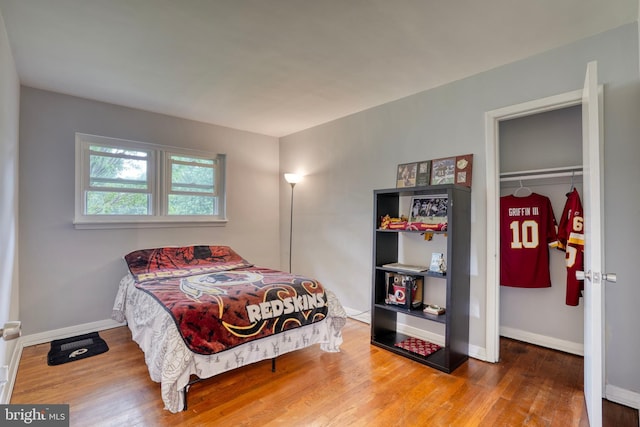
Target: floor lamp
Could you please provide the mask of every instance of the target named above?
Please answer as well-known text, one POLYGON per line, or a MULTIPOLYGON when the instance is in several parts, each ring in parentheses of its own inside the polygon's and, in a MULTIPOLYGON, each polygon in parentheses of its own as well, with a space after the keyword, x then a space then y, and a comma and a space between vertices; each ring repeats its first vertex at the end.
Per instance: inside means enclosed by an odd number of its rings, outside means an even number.
POLYGON ((285 180, 291 185, 291 192, 290 215, 289 252, 289 272, 292 273, 292 242, 293 220, 293 202, 294 190, 295 184, 302 180, 302 175, 291 173, 284 173, 285 180))

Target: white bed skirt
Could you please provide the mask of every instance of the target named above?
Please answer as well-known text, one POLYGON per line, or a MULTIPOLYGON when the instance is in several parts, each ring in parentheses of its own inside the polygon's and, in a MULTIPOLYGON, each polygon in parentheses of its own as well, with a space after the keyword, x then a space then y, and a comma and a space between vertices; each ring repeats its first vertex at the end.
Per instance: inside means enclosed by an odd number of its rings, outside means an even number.
POLYGON ((342 341, 341 330, 346 321, 346 313, 333 293, 325 289, 329 304, 329 313, 326 319, 319 322, 253 341, 213 355, 201 355, 192 352, 184 342, 171 315, 151 296, 135 287, 132 275, 127 275, 121 280, 113 310, 112 318, 119 322, 127 322, 134 340, 144 352, 146 363, 152 380, 161 383, 161 394, 166 409, 174 413, 184 409, 184 395, 182 391, 189 381, 191 374, 203 379, 243 366, 317 344, 325 352, 338 352, 342 341))

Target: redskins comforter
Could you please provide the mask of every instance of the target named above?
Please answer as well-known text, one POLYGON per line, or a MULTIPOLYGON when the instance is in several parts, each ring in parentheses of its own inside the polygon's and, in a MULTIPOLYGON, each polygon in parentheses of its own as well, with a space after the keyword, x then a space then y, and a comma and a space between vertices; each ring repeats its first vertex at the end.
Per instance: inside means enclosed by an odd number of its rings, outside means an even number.
POLYGON ((114 308, 113 319, 120 321, 127 320, 133 337, 143 350, 152 379, 162 383, 162 393, 166 408, 176 413, 182 403, 181 388, 186 385, 192 373, 204 378, 241 366, 318 343, 324 351, 337 351, 342 340, 341 329, 346 320, 346 313, 333 294, 327 290, 316 280, 275 270, 253 266, 227 246, 190 246, 186 247, 167 247, 134 251, 124 256, 130 274, 122 280, 114 308), (192 356, 180 359, 181 366, 177 366, 173 356, 177 351, 165 352, 166 343, 157 336, 168 333, 171 346, 184 346, 192 356), (278 337, 280 333, 297 337, 295 346, 288 349, 278 337), (166 317, 176 326, 174 331, 164 332, 168 320, 159 321, 154 317, 166 317), (233 354, 235 365, 219 363, 228 354, 233 354), (237 357, 248 348, 255 349, 250 357, 237 357), (256 345, 265 348, 256 360, 256 345), (154 300, 161 310, 150 307, 154 300), (162 346, 162 352, 152 346, 162 346))

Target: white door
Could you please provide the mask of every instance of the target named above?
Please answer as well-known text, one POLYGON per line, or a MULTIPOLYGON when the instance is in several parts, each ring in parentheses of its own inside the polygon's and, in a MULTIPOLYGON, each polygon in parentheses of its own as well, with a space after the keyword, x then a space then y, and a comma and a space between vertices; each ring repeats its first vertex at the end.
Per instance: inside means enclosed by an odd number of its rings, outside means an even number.
POLYGON ((582 110, 583 144, 583 165, 585 244, 584 268, 585 272, 584 293, 584 391, 589 421, 592 427, 602 426, 603 366, 602 332, 603 328, 603 227, 604 217, 601 188, 602 180, 602 167, 601 163, 603 148, 601 134, 600 104, 602 100, 597 83, 597 62, 588 63, 583 93, 582 110))
POLYGON ((584 268, 586 272, 584 299, 584 393, 591 427, 600 427, 602 423, 603 367, 602 335, 603 327, 603 280, 615 281, 615 274, 603 274, 603 207, 601 189, 602 170, 601 105, 602 100, 597 82, 597 62, 588 63, 584 87, 581 95, 578 91, 491 111, 486 113, 487 182, 494 185, 487 185, 487 198, 495 203, 487 203, 487 218, 496 218, 495 222, 487 220, 487 254, 494 254, 487 261, 487 361, 494 362, 499 361, 499 245, 498 224, 499 200, 499 144, 498 125, 500 121, 582 103, 583 149, 583 202, 585 226, 585 247, 584 268))

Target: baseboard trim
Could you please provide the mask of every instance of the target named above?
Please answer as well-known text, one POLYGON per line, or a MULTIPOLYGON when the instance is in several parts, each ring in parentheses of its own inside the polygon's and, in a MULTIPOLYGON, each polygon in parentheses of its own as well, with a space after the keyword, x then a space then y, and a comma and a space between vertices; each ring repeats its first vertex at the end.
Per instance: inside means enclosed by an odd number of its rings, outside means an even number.
POLYGON ((21 337, 24 347, 26 347, 56 340, 98 331, 119 327, 125 325, 110 319, 106 319, 100 321, 92 322, 74 326, 28 335, 21 337))
POLYGON ((12 394, 22 353, 24 347, 50 342, 55 340, 113 328, 125 325, 109 319, 93 322, 74 326, 33 334, 23 336, 17 339, 9 364, 8 381, 5 385, 0 396, 0 404, 9 404, 11 399, 12 394))
POLYGON ((471 344, 469 344, 469 351, 468 355, 472 358, 490 363, 498 363, 496 362, 489 362, 487 355, 486 349, 487 348, 478 346, 471 344))
POLYGON ((556 338, 533 333, 513 328, 501 326, 500 329, 500 335, 509 338, 537 345, 544 347, 561 351, 581 356, 584 356, 584 345, 581 343, 573 342, 556 338))
POLYGON ((633 408, 640 410, 640 393, 633 392, 613 385, 607 384, 605 387, 605 396, 607 400, 633 408))
POLYGON ((357 310, 352 308, 344 307, 348 317, 361 322, 369 324, 371 323, 371 313, 369 310, 365 311, 357 310))
POLYGON ((22 338, 18 338, 15 343, 11 356, 8 367, 8 381, 4 384, 0 398, 0 404, 9 404, 14 386, 17 373, 18 367, 22 352, 23 347, 22 342, 22 338))

